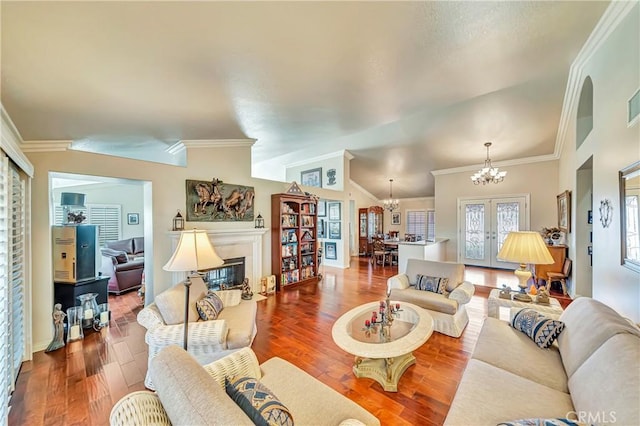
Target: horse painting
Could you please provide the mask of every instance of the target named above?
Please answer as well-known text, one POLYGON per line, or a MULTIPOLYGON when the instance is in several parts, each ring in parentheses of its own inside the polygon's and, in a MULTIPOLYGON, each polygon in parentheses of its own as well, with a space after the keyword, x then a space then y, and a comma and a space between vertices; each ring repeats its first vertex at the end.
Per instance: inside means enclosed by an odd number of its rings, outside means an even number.
POLYGON ((254 188, 240 185, 226 184, 220 180, 215 178, 210 181, 206 181, 186 180, 187 217, 186 221, 254 221, 254 216, 253 202, 255 195, 254 188))

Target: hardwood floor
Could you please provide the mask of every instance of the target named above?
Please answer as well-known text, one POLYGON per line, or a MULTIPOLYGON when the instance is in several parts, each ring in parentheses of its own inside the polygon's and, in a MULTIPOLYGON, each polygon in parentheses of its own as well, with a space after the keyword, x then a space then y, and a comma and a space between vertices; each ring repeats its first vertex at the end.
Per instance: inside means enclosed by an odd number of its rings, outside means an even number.
MULTIPOLYGON (((384 425, 438 425, 443 423, 463 371, 474 347, 487 310, 486 299, 491 288, 477 285, 475 295, 468 305, 470 322, 459 340, 435 332, 427 343, 414 352, 418 362, 406 371, 400 381, 397 393, 384 392, 378 383, 370 379, 356 379, 351 371, 353 357, 336 346, 331 337, 331 327, 338 317, 356 305, 383 299, 387 278, 396 273, 397 267, 372 265, 364 258, 352 258, 351 268, 346 270, 324 267, 324 278, 319 284, 291 288, 258 302, 258 333, 252 347, 261 363, 274 355, 286 359, 364 407, 378 417, 384 425)), ((37 352, 32 361, 23 364, 10 404, 9 425, 106 425, 111 408, 123 395, 144 388, 143 382, 147 367, 147 347, 144 341, 144 328, 137 324, 136 316, 141 308, 136 292, 109 298, 112 315, 111 326, 98 332, 90 332, 83 340, 51 353, 37 352)), ((511 271, 467 267, 466 278, 474 284, 492 285, 517 282, 511 271)))

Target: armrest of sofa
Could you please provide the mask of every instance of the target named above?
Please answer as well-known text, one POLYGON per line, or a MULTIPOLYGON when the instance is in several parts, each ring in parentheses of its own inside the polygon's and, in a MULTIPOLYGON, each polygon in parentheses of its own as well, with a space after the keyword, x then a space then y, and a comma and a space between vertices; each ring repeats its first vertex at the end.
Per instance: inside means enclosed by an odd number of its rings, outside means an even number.
POLYGON ((407 289, 410 285, 408 276, 405 274, 399 274, 388 278, 387 283, 388 292, 393 289, 407 289))
MULTIPOLYGON (((190 348, 203 347, 217 347, 221 350, 226 350, 226 338, 228 331, 227 325, 225 320, 211 320, 207 321, 190 322, 188 326, 188 343, 190 348)), ((144 340, 151 346, 158 348, 174 345, 182 346, 184 335, 184 328, 183 324, 178 324, 174 325, 167 325, 148 329, 144 340)))
POLYGON ((470 282, 464 281, 449 294, 449 299, 456 300, 459 305, 467 304, 471 299, 475 291, 474 285, 470 282))
POLYGON ((234 377, 248 377, 257 379, 261 379, 261 372, 258 360, 254 352, 248 346, 217 360, 203 366, 209 375, 224 389, 225 383, 225 377, 233 378, 234 377))
POLYGON ((138 313, 137 318, 137 322, 148 330, 152 329, 159 326, 164 326, 166 325, 162 317, 154 302, 148 306, 144 308, 138 313))
POLYGON ((158 396, 155 392, 145 391, 136 391, 122 397, 114 406, 111 411, 109 419, 109 425, 114 426, 144 425, 151 424, 161 426, 171 426, 171 423, 165 410, 158 396))

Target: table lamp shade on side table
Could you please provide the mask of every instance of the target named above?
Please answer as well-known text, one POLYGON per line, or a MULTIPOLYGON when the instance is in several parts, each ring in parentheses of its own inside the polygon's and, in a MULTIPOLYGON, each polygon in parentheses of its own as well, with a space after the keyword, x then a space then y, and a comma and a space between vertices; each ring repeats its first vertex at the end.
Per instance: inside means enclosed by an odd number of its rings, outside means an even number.
POLYGON ((175 251, 169 261, 163 266, 163 270, 175 272, 188 272, 189 274, 184 282, 185 290, 185 304, 184 337, 183 348, 187 350, 188 331, 189 293, 191 282, 191 275, 195 274, 199 271, 214 268, 223 265, 224 261, 219 257, 210 241, 206 230, 195 230, 182 231, 178 244, 175 251))
POLYGON ((555 262, 541 236, 538 232, 530 231, 519 231, 517 232, 510 232, 507 236, 497 256, 497 260, 519 263, 521 268, 515 270, 514 273, 518 279, 521 292, 524 296, 527 287, 527 283, 533 274, 527 268, 527 264, 551 264, 555 262))

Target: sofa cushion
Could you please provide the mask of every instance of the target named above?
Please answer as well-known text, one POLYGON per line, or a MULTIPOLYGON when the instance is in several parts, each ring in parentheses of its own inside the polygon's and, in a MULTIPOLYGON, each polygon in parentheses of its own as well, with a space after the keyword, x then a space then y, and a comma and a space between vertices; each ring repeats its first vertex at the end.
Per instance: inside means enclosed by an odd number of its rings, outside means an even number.
POLYGON ((567 378, 557 346, 553 345, 545 350, 541 350, 529 337, 509 326, 507 322, 492 318, 486 318, 482 327, 472 358, 480 360, 528 379, 565 393, 569 392, 567 382, 567 378))
POLYGON ((141 255, 144 254, 144 237, 134 237, 130 240, 132 240, 132 250, 131 254, 137 255, 141 255))
POLYGON ((114 250, 127 252, 125 253, 130 254, 134 254, 133 239, 130 238, 128 239, 107 242, 105 243, 106 247, 114 250))
POLYGON ((640 370, 638 363, 640 356, 640 337, 627 333, 620 333, 607 340, 586 360, 579 367, 569 379, 569 385, 576 412, 600 416, 600 418, 583 419, 589 423, 626 425, 638 424, 640 417, 640 370))
POLYGON ((231 398, 257 426, 294 426, 293 417, 287 408, 278 399, 276 395, 257 379, 249 377, 239 377, 241 378, 226 379, 225 388, 226 392, 231 398))
MULTIPOLYGON (((180 283, 155 296, 154 300, 158 309, 162 316, 165 324, 169 325, 182 324, 184 321, 185 311, 184 313, 185 291, 184 284, 180 283)), ((202 279, 198 277, 192 277, 189 298, 189 304, 188 321, 193 322, 199 320, 199 315, 196 308, 196 301, 202 298, 207 291, 207 288, 202 279)))
POLYGON ((222 301, 224 307, 236 306, 242 301, 241 297, 242 291, 238 289, 234 289, 230 290, 219 290, 215 292, 222 301))
POLYGON ((347 419, 357 419, 368 425, 380 425, 379 420, 365 409, 341 394, 292 364, 282 359, 274 357, 261 364, 262 375, 261 382, 275 393, 285 406, 293 413, 296 424, 301 425, 336 425, 347 419))
POLYGON ((565 369, 569 378, 589 356, 607 340, 616 334, 629 333, 640 337, 640 329, 622 317, 611 308, 601 302, 585 297, 579 297, 572 302, 561 315, 559 319, 565 323, 566 329, 557 339, 565 369))
POLYGON ((204 296, 204 297, 196 301, 196 308, 198 312, 200 319, 206 321, 211 320, 215 320, 223 309, 223 303, 219 296, 214 292, 208 291, 204 296))
POLYGON ((395 289, 391 289, 390 298, 395 301, 407 302, 421 307, 421 308, 452 315, 456 313, 458 309, 458 301, 447 298, 443 295, 431 292, 418 290, 412 287, 403 290, 395 289))
POLYGON ((494 426, 501 422, 507 422, 515 419, 532 418, 562 418, 574 410, 570 395, 548 387, 476 359, 471 359, 467 365, 466 369, 453 400, 444 424, 451 426, 476 426, 489 425, 494 426))
POLYGON ((451 291, 464 281, 464 272, 465 268, 464 264, 452 262, 432 261, 417 259, 408 259, 406 273, 411 284, 416 284, 418 274, 426 274, 431 276, 444 277, 449 279, 446 288, 447 291, 451 291))
POLYGON ((527 308, 519 311, 514 315, 510 325, 515 329, 524 333, 530 338, 541 348, 548 348, 564 329, 564 324, 560 321, 548 318, 542 314, 532 309, 527 308))
POLYGON ((440 294, 444 294, 448 283, 448 278, 439 277, 435 277, 427 275, 418 274, 415 287, 417 290, 428 291, 440 294))
POLYGON ((251 421, 244 413, 227 395, 224 390, 206 372, 191 355, 177 346, 170 346, 163 349, 151 362, 150 371, 154 385, 161 402, 173 425, 253 425, 251 421))
POLYGON ((244 301, 236 306, 225 308, 218 314, 218 319, 225 320, 229 331, 227 335, 227 349, 235 349, 250 346, 256 334, 256 326, 255 321, 257 310, 257 303, 252 301, 244 301))

